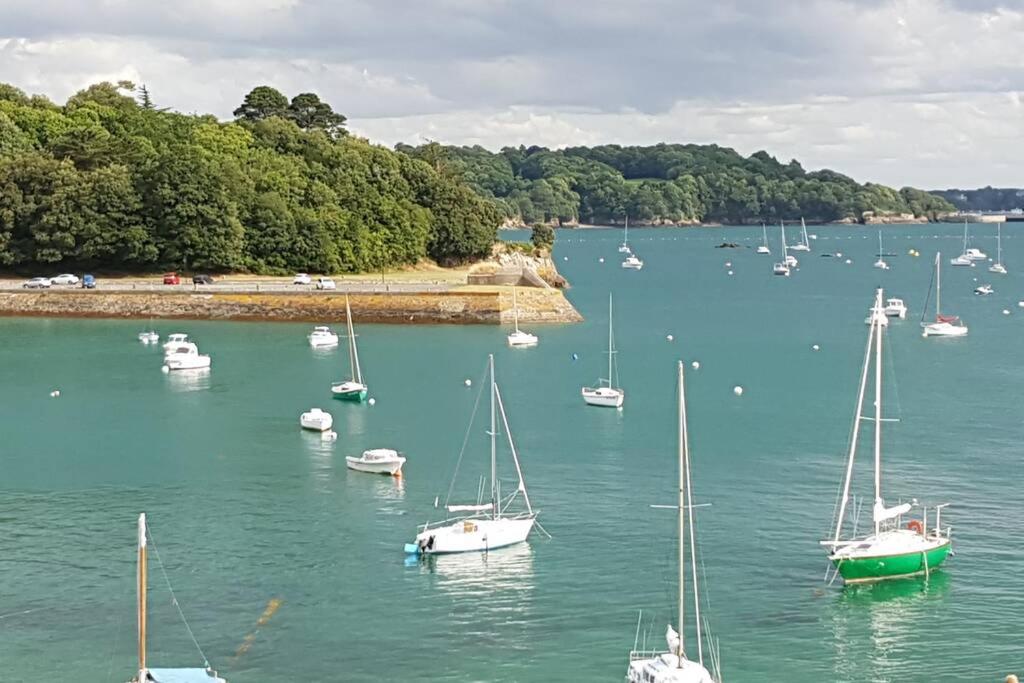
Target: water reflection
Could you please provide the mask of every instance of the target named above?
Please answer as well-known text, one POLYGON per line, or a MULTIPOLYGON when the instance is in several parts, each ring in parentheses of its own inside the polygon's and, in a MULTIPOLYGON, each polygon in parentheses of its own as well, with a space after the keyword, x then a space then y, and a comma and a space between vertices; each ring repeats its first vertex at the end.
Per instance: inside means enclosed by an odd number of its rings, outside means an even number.
POLYGON ((178 392, 187 392, 205 390, 210 388, 211 368, 196 368, 198 369, 175 370, 166 373, 168 382, 172 390, 178 392))
POLYGON ((533 551, 527 542, 485 553, 474 552, 429 556, 418 563, 421 572, 435 577, 434 588, 455 596, 478 597, 482 595, 503 592, 522 593, 531 592, 534 586, 533 551))
POLYGON ((937 571, 927 580, 922 577, 844 587, 832 607, 832 626, 835 651, 835 679, 840 680, 906 680, 913 677, 907 654, 927 646, 932 610, 944 601, 949 591, 950 577, 944 571, 937 571))

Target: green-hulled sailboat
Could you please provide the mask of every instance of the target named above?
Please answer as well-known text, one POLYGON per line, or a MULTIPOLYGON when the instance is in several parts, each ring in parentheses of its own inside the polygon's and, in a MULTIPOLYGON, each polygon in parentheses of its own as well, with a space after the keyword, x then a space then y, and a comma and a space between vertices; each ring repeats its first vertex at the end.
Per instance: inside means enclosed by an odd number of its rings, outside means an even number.
POLYGON ((882 340, 885 328, 880 322, 883 318, 883 289, 877 289, 863 366, 843 488, 832 538, 821 543, 829 551, 829 559, 846 584, 922 575, 927 576, 945 560, 951 551, 950 528, 941 528, 941 504, 933 509, 934 527, 929 529, 929 510, 913 501, 887 508, 882 495, 881 449, 882 405, 882 340), (847 514, 850 510, 850 492, 861 421, 873 420, 874 430, 874 502, 872 508, 873 530, 867 535, 858 535, 855 521, 849 538, 842 538, 847 514), (872 356, 874 356, 874 413, 871 417, 863 415, 864 399, 872 356), (921 507, 921 517, 903 524, 903 517, 915 507, 921 507))
POLYGON ((331 388, 333 397, 337 399, 358 402, 366 401, 368 393, 368 387, 364 384, 360 368, 356 338, 348 296, 346 294, 346 317, 351 379, 346 381, 333 384, 331 388))

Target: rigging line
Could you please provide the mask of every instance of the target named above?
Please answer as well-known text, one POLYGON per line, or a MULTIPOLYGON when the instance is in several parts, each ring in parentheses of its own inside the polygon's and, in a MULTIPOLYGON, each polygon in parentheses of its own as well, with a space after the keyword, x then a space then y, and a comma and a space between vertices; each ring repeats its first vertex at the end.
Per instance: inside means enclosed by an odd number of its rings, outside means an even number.
POLYGON ((883 342, 886 346, 886 358, 887 364, 886 368, 888 375, 891 379, 889 385, 893 394, 893 401, 895 404, 895 416, 899 422, 902 418, 902 406, 899 395, 898 380, 891 339, 889 335, 883 335, 883 342))
POLYGON ((203 660, 204 667, 210 668, 209 662, 206 656, 198 642, 182 610, 174 592, 164 565, 162 562, 156 543, 147 521, 146 526, 146 531, 149 537, 149 544, 153 551, 168 589, 172 598, 172 602, 176 609, 192 641, 203 660))
POLYGON ((478 383, 479 387, 470 420, 466 430, 461 448, 451 478, 445 501, 445 507, 448 506, 455 484, 460 466, 467 447, 483 393, 487 371, 486 364, 484 371, 478 383))

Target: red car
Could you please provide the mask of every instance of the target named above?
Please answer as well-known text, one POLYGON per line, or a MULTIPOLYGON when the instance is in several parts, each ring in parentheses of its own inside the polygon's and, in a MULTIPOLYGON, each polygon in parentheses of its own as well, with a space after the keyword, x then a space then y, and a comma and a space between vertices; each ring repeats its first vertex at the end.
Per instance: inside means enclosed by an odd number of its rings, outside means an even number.
POLYGON ((170 272, 163 275, 163 284, 168 285, 180 285, 180 278, 176 272, 170 272))

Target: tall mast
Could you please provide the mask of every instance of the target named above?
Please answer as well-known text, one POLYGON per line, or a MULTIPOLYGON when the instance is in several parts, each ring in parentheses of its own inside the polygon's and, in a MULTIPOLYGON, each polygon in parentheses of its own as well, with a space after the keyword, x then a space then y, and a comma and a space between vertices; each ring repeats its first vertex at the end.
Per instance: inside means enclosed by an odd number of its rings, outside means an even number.
POLYGON ((679 563, 678 570, 679 594, 677 623, 678 627, 679 645, 677 654, 678 660, 678 669, 683 667, 685 631, 684 627, 685 605, 685 545, 684 532, 686 517, 685 478, 685 467, 684 462, 687 437, 685 415, 684 381, 683 376, 683 362, 678 361, 678 454, 679 466, 678 521, 679 563))
POLYGON ((786 263, 787 251, 785 234, 784 225, 784 221, 780 220, 780 224, 782 240, 783 256, 783 263, 786 263))
POLYGON ((806 227, 805 221, 803 217, 801 217, 801 227, 802 241, 805 246, 809 246, 809 241, 807 236, 806 227))
POLYGON ((513 286, 513 299, 514 321, 514 328, 516 333, 520 332, 519 331, 518 324, 518 316, 517 295, 517 291, 515 286, 513 286))
POLYGON ((763 239, 763 243, 767 248, 768 244, 768 243, 766 231, 766 226, 764 222, 762 222, 763 239))
POLYGON ((346 310, 347 328, 349 340, 349 349, 350 363, 353 381, 362 385, 362 378, 359 364, 357 347, 348 295, 346 293, 346 310))
MULTIPOLYGON (((879 327, 875 340, 875 403, 874 426, 874 462, 875 505, 882 503, 881 488, 881 428, 882 396, 882 343, 883 331, 880 320, 883 291, 880 287, 876 294, 876 300, 874 308, 872 325, 879 327)), ((879 521, 875 519, 875 534, 879 533, 879 521)))
POLYGON ((941 265, 940 263, 941 253, 937 252, 935 261, 936 281, 936 317, 940 316, 941 307, 940 303, 941 295, 941 265))
POLYGON ((614 384, 612 372, 613 370, 613 336, 612 317, 613 313, 612 306, 612 295, 610 292, 609 297, 609 313, 608 362, 608 380, 610 388, 614 388, 614 384))
MULTIPOLYGON (((694 508, 692 493, 692 485, 690 473, 690 462, 685 400, 684 371, 683 363, 679 361, 679 373, 683 452, 683 460, 681 467, 685 473, 686 507, 689 511, 688 522, 690 542, 690 561, 692 576, 692 585, 694 604, 698 657, 699 663, 703 666, 702 642, 699 595, 697 579, 695 533, 694 508)), ((680 544, 684 543, 681 529, 680 534, 680 544)))
POLYGON ((881 230, 878 231, 879 247, 879 251, 878 255, 879 259, 882 259, 882 234, 881 230))
POLYGON ((868 373, 872 343, 878 327, 876 321, 872 320, 867 343, 859 386, 855 416, 849 451, 843 491, 834 534, 834 542, 838 542, 841 534, 846 507, 848 503, 860 427, 868 373))
POLYGON ((491 450, 491 493, 492 517, 496 519, 498 515, 497 486, 496 479, 496 388, 494 369, 494 359, 493 354, 489 354, 490 382, 490 428, 491 450))
POLYGON ((963 249, 963 253, 966 253, 968 245, 968 227, 967 220, 965 217, 964 224, 964 236, 963 249))
POLYGON ((624 244, 628 244, 628 214, 626 214, 625 219, 625 225, 624 244))
POLYGON ((147 559, 146 520, 145 513, 140 513, 138 520, 137 590, 137 634, 139 681, 144 681, 146 676, 146 633, 147 611, 147 559))
POLYGON ((1001 265, 1001 224, 997 224, 997 258, 996 262, 1001 265))

